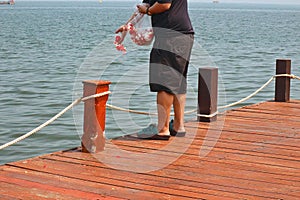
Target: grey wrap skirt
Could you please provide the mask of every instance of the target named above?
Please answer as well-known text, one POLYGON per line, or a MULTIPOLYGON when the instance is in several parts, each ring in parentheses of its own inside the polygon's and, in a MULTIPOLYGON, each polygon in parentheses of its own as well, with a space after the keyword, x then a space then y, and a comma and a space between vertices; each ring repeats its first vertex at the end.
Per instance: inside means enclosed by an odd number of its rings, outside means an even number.
POLYGON ((150 67, 149 78, 150 90, 153 92, 165 91, 171 94, 185 94, 187 90, 187 76, 189 61, 194 40, 194 34, 179 34, 171 37, 156 37, 150 55, 150 67))

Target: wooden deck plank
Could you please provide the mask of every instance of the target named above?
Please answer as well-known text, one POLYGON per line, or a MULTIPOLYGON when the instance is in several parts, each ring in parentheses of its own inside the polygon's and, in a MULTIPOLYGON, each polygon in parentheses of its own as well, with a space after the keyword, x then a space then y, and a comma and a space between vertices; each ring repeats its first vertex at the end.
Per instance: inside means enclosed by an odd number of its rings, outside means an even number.
MULTIPOLYGON (((177 170, 181 170, 178 168, 177 168, 177 170)), ((175 165, 178 167, 179 165, 175 165)), ((85 157, 84 159, 86 159, 85 157)), ((187 168, 186 166, 185 168, 187 168)))
POLYGON ((284 137, 287 138, 299 139, 299 128, 298 128, 294 126, 286 126, 287 124, 283 122, 267 120, 267 121, 261 123, 260 120, 256 120, 244 118, 240 116, 236 116, 238 117, 228 115, 226 118, 225 124, 223 128, 223 130, 231 131, 236 132, 243 132, 248 133, 259 134, 268 135, 276 138, 280 138, 284 137), (282 133, 287 134, 282 136, 282 133))
MULTIPOLYGON (((256 190, 262 190, 266 193, 269 189, 270 183, 274 186, 279 186, 283 184, 291 186, 291 190, 296 189, 300 182, 296 183, 292 180, 284 180, 277 177, 272 174, 239 170, 233 171, 228 165, 226 170, 223 166, 219 167, 215 164, 213 169, 210 168, 211 164, 204 162, 199 163, 199 167, 194 165, 194 161, 183 160, 185 162, 177 162, 177 161, 173 164, 169 165, 165 171, 164 176, 167 174, 172 174, 172 170, 176 170, 178 175, 181 173, 185 173, 187 169, 192 177, 186 178, 184 178, 190 181, 194 181, 196 180, 191 178, 194 177, 200 178, 199 182, 201 182, 201 178, 205 178, 206 182, 212 184, 212 188, 216 189, 220 181, 209 181, 207 180, 216 178, 218 180, 222 179, 226 180, 222 183, 223 187, 228 187, 228 183, 233 184, 233 182, 236 182, 235 187, 243 188, 242 185, 243 182, 248 182, 244 189, 247 191, 254 188, 249 187, 249 182, 259 182, 268 185, 265 189, 262 187, 257 188, 257 183, 253 184, 254 187, 256 187, 256 190), (167 170, 171 171, 170 173, 166 173, 167 170), (263 180, 257 180, 257 178, 261 178, 263 180), (233 181, 233 179, 237 179, 233 181)), ((98 167, 102 166, 96 163, 92 165, 96 165, 98 167)), ((229 190, 232 189, 233 185, 230 186, 229 190)), ((179 176, 178 179, 185 176, 179 176)), ((228 188, 225 190, 228 191, 228 188)), ((275 189, 274 187, 271 188, 275 189)))
POLYGON ((299 133, 300 127, 299 122, 290 124, 285 120, 278 118, 278 120, 273 119, 273 120, 267 118, 261 119, 253 118, 249 118, 249 116, 243 112, 237 113, 228 112, 225 116, 221 116, 218 118, 222 121, 218 125, 213 123, 209 125, 206 125, 202 123, 191 122, 187 123, 187 127, 201 128, 205 130, 207 129, 212 130, 228 131, 240 133, 253 134, 257 134, 269 136, 277 138, 278 137, 283 138, 281 137, 290 138, 295 138, 300 139, 299 133), (238 114, 244 114, 242 116, 238 114), (224 125, 221 124, 224 123, 224 125), (281 134, 284 133, 284 135, 281 134))
MULTIPOLYGON (((299 166, 298 164, 298 168, 293 166, 294 162, 290 163, 285 162, 285 164, 280 165, 275 162, 276 161, 271 161, 276 164, 272 166, 272 163, 266 162, 258 162, 254 159, 255 160, 247 158, 249 159, 244 160, 240 159, 235 159, 235 157, 231 155, 235 155, 235 153, 226 152, 224 151, 220 151, 216 152, 213 150, 209 155, 208 157, 213 159, 213 158, 219 162, 220 162, 226 159, 226 161, 230 162, 234 162, 236 161, 245 163, 258 164, 259 164, 276 168, 275 172, 280 170, 282 168, 281 172, 284 172, 283 175, 287 175, 289 174, 292 176, 299 176, 294 174, 299 171, 299 166)), ((186 152, 185 155, 181 156, 180 160, 184 160, 183 162, 187 162, 184 159, 190 160, 194 160, 195 162, 194 166, 199 167, 201 167, 197 165, 197 159, 199 162, 199 155, 186 152)), ((127 145, 123 148, 129 151, 135 151, 146 152, 146 150, 143 151, 141 148, 127 145)), ((250 158, 255 156, 248 155, 250 158)), ((201 159, 206 161, 206 158, 201 159)), ((243 155, 246 156, 247 156, 247 155, 243 155)))
MULTIPOLYGON (((234 151, 234 150, 242 152, 256 155, 260 155, 268 157, 273 157, 283 159, 300 161, 300 155, 299 148, 286 146, 280 147, 276 145, 272 144, 264 143, 264 141, 260 142, 256 141, 248 141, 246 136, 242 136, 244 140, 232 141, 232 139, 223 139, 227 132, 222 133, 221 138, 200 136, 198 135, 204 135, 208 132, 204 130, 198 130, 197 135, 193 140, 193 142, 189 149, 190 151, 194 150, 197 152, 194 154, 198 154, 199 147, 202 146, 213 147, 217 149, 230 151, 234 151), (202 131, 204 133, 198 133, 202 131), (204 139, 205 143, 203 144, 204 139), (217 143, 215 143, 217 139, 217 143)), ((189 141, 182 140, 180 143, 177 143, 173 146, 190 145, 189 141)), ((119 144, 124 145, 130 144, 131 143, 125 140, 127 142, 117 141, 112 142, 117 145, 119 144)), ((142 148, 142 145, 152 144, 146 142, 138 141, 142 148)), ((215 132, 217 136, 217 131, 213 131, 209 134, 213 136, 215 132)), ((153 144, 153 149, 160 147, 153 144)), ((189 133, 190 128, 187 128, 187 133, 189 133)), ((239 133, 235 133, 236 137, 239 133)))
MULTIPOLYGON (((169 184, 174 181, 174 178, 176 178, 175 180, 183 179, 176 183, 177 184, 180 182, 181 185, 185 185, 187 184, 191 186, 197 187, 197 190, 199 190, 199 188, 207 187, 211 189, 212 190, 217 190, 221 188, 216 187, 216 186, 218 182, 210 182, 211 186, 210 188, 208 185, 209 182, 205 181, 206 182, 202 183, 204 178, 210 178, 215 177, 215 174, 207 174, 201 175, 201 180, 198 180, 198 176, 197 176, 199 169, 191 168, 184 166, 186 167, 181 167, 178 165, 174 166, 172 166, 168 167, 168 170, 164 170, 163 176, 166 178, 168 174, 172 175, 176 169, 177 175, 178 176, 174 176, 174 175, 167 178, 173 178, 168 181, 169 184), (186 170, 188 170, 190 174, 191 177, 187 178, 184 175, 185 174, 186 170), (190 182, 186 182, 187 179, 190 182), (171 171, 168 173, 166 172, 171 171), (179 175, 182 174, 184 174, 183 175, 179 175)), ((229 191, 228 188, 227 188, 223 191, 227 192, 229 191)), ((228 182, 226 182, 227 184, 224 184, 224 187, 227 187, 228 182)), ((156 176, 156 174, 155 173, 152 175, 156 176)), ((161 178, 162 177, 158 176, 157 177, 161 178)), ((240 180, 238 181, 242 181, 244 180, 240 180)))
MULTIPOLYGON (((209 175, 213 175, 231 178, 234 178, 242 180, 248 180, 261 182, 265 182, 269 180, 273 183, 280 184, 288 184, 292 186, 299 183, 299 177, 289 176, 285 174, 274 173, 274 172, 270 173, 270 167, 266 168, 269 170, 263 170, 253 164, 252 168, 247 167, 237 166, 233 163, 229 164, 225 163, 214 162, 211 160, 207 160, 199 161, 195 165, 196 160, 188 159, 181 159, 168 166, 171 169, 182 171, 188 170, 195 171, 205 171, 205 174, 209 175), (255 178, 257 177, 263 177, 262 180, 255 178), (215 168, 210 168, 213 164, 215 168), (235 169, 235 171, 232 170, 235 169)), ((70 162, 84 162, 82 161, 77 161, 77 159, 71 156, 63 158, 65 160, 70 160, 70 162)), ((96 162, 98 161, 92 160, 85 160, 85 162, 96 162)))
MULTIPOLYGON (((242 155, 236 155, 233 153, 222 152, 218 152, 212 151, 209 155, 209 157, 219 162, 226 161, 230 163, 233 162, 249 164, 262 165, 277 168, 275 169, 280 169, 280 168, 284 169, 284 175, 293 175, 297 172, 299 172, 299 168, 300 167, 296 168, 292 165, 287 165, 291 163, 283 164, 278 164, 277 165, 276 160, 269 159, 266 162, 264 158, 260 158, 256 159, 255 160, 256 156, 242 155)), ((186 157, 184 156, 180 158, 184 158, 189 159, 191 160, 194 159, 196 163, 197 161, 197 157, 199 161, 199 156, 197 155, 189 155, 186 157)), ((140 149, 136 149, 134 150, 138 150, 140 149)), ((195 164, 194 164, 194 165, 198 166, 195 164)))
MULTIPOLYGON (((138 199, 145 198, 151 199, 152 198, 156 199, 163 195, 173 194, 174 198, 185 198, 189 197, 193 199, 198 197, 198 195, 188 191, 189 190, 178 191, 177 188, 171 188, 173 187, 166 188, 159 183, 150 185, 149 180, 146 181, 138 176, 138 180, 136 181, 130 177, 136 175, 131 172, 130 176, 126 176, 126 173, 121 171, 114 171, 108 174, 104 167, 100 171, 98 167, 93 166, 95 163, 91 166, 86 163, 80 163, 81 168, 77 169, 74 167, 78 166, 76 163, 64 162, 57 160, 34 160, 31 162, 29 162, 23 165, 18 165, 18 167, 29 169, 37 171, 47 163, 47 167, 42 171, 51 174, 57 174, 62 176, 70 177, 76 179, 91 181, 102 184, 107 185, 118 188, 124 187, 124 191, 118 191, 118 196, 127 196, 131 194, 134 189, 135 193, 135 197, 138 199)), ((155 178, 151 181, 157 182, 155 178)), ((211 197, 213 195, 208 195, 211 197)))
MULTIPOLYGON (((265 132, 259 133, 249 130, 248 132, 245 130, 237 130, 237 128, 232 129, 225 126, 221 129, 223 130, 211 128, 210 131, 211 134, 205 135, 201 134, 199 137, 197 134, 196 138, 200 138, 204 139, 204 138, 213 140, 217 138, 224 141, 228 142, 230 141, 239 143, 240 142, 245 143, 243 142, 249 143, 258 144, 262 143, 266 145, 276 146, 276 148, 296 151, 300 151, 299 142, 292 137, 284 136, 282 136, 278 134, 276 136, 272 136, 268 135, 271 133, 265 132), (219 131, 223 131, 220 137, 218 133, 219 131)), ((202 130, 207 130, 207 128, 203 128, 202 125, 198 125, 198 128, 196 123, 192 124, 190 124, 185 127, 188 129, 193 129, 197 128, 199 132, 202 130)))
MULTIPOLYGON (((227 118, 229 116, 241 118, 245 118, 249 120, 258 121, 264 124, 267 120, 268 123, 278 121, 280 125, 284 125, 284 121, 285 122, 288 124, 293 124, 297 127, 299 127, 299 123, 295 123, 295 122, 299 122, 300 118, 299 116, 299 112, 293 112, 289 114, 291 115, 286 115, 278 113, 276 114, 272 111, 267 112, 263 110, 262 111, 258 111, 257 109, 250 109, 244 108, 246 109, 236 110, 232 110, 226 113, 227 118)), ((277 125, 278 126, 277 124, 273 124, 273 125, 277 125)), ((285 126, 281 127, 284 128, 285 126)))
MULTIPOLYGON (((7 177, 26 181, 30 181, 35 183, 44 184, 48 186, 54 187, 58 185, 58 182, 61 188, 65 190, 74 190, 79 191, 84 195, 80 195, 77 199, 84 199, 80 197, 82 196, 86 199, 117 200, 128 199, 124 196, 123 188, 115 186, 111 184, 102 184, 98 182, 94 181, 89 181, 81 179, 72 178, 67 176, 54 173, 48 173, 47 171, 25 168, 27 169, 16 167, 10 167, 5 169, 5 172, 0 172, 5 174, 7 177)), ((133 189, 132 191, 128 191, 128 195, 134 193, 133 189)), ((136 196, 141 198, 144 196, 138 195, 136 196)), ((76 196, 71 198, 76 199, 76 196)))
MULTIPOLYGON (((220 197, 224 198, 229 195, 231 198, 236 197, 250 198, 252 196, 246 194, 250 192, 248 187, 242 188, 236 186, 244 181, 239 179, 234 186, 234 184, 228 184, 227 178, 222 185, 215 181, 222 179, 222 177, 210 176, 205 174, 201 175, 197 174, 192 170, 188 169, 190 174, 191 175, 187 176, 184 169, 176 168, 178 169, 167 169, 162 172, 154 172, 150 175, 138 174, 122 172, 104 168, 98 169, 103 166, 100 162, 91 163, 91 161, 87 162, 81 162, 78 164, 86 166, 82 170, 77 171, 80 175, 86 172, 86 177, 80 176, 80 179, 86 180, 90 177, 95 177, 98 181, 105 182, 105 184, 111 183, 118 184, 117 182, 121 180, 126 181, 128 187, 131 183, 139 184, 139 187, 143 189, 144 196, 150 188, 161 195, 166 194, 172 194, 178 198, 182 198, 178 193, 187 195, 194 199, 199 198, 199 192, 204 190, 210 194, 214 194, 220 197), (180 182, 181 191, 173 190, 169 193, 170 188, 176 187, 180 182), (168 186, 162 186, 160 182, 168 182, 168 186), (190 191, 192 190, 198 194, 192 195, 190 191), (205 179, 205 183, 201 183, 201 179, 205 179), (210 182, 211 187, 207 186, 207 182, 210 182), (158 187, 161 191, 157 191, 158 187), (170 187, 169 190, 165 187, 170 187), (199 182, 195 180, 200 179, 199 182)), ((78 163, 70 163, 70 160, 66 162, 62 162, 58 166, 58 160, 47 161, 48 164, 53 162, 54 166, 48 166, 51 168, 55 167, 56 173, 60 174, 57 170, 61 171, 62 173, 66 175, 66 170, 72 168, 72 165, 77 165, 78 163)), ((256 191, 256 197, 268 197, 270 194, 264 191, 264 195, 258 196, 259 191, 256 191)), ((35 170, 40 169, 39 162, 35 162, 36 166, 34 168, 30 164, 30 168, 35 170)), ((74 176, 79 177, 78 173, 73 175, 74 176)), ((69 171, 68 176, 72 175, 69 171)), ((200 195, 205 195, 205 192, 200 195)), ((212 199, 212 196, 208 197, 212 199)))
POLYGON ((295 115, 296 113, 300 113, 300 108, 296 108, 280 107, 269 106, 269 107, 264 106, 263 111, 260 107, 256 106, 254 108, 254 106, 252 107, 246 107, 242 110, 244 110, 248 112, 261 113, 270 114, 274 115, 273 114, 279 115, 288 116, 296 118, 300 118, 300 116, 295 115))
MULTIPOLYGON (((180 167, 180 166, 189 168, 193 167, 202 169, 203 163, 207 163, 209 167, 210 166, 216 166, 220 165, 225 168, 232 169, 242 170, 252 172, 259 172, 269 174, 274 177, 278 176, 285 180, 299 181, 299 173, 297 175, 298 169, 266 165, 261 164, 253 163, 242 162, 238 160, 237 161, 228 159, 221 159, 221 156, 215 157, 210 156, 204 158, 199 161, 199 157, 195 155, 188 155, 184 154, 186 155, 181 156, 179 160, 176 161, 175 167, 180 167), (194 162, 191 164, 187 161, 194 162)), ((86 160, 94 162, 95 158, 87 156, 80 156, 75 153, 67 153, 67 152, 62 155, 58 156, 65 156, 69 158, 86 160)), ((138 150, 141 152, 147 151, 140 148, 129 147, 126 149, 130 151, 132 150, 133 152, 138 150)), ((126 165, 126 163, 122 163, 122 158, 120 164, 126 165)), ((125 157, 124 159, 131 160, 125 157)), ((165 155, 167 154, 162 154, 165 155)))
MULTIPOLYGON (((216 138, 215 139, 205 138, 197 138, 193 139, 193 143, 189 149, 186 153, 193 154, 192 151, 195 151, 193 155, 198 155, 199 147, 205 148, 214 147, 214 150, 227 153, 235 153, 241 155, 257 156, 265 158, 272 158, 280 160, 287 162, 291 162, 292 163, 300 161, 299 156, 300 156, 299 152, 291 150, 280 149, 276 149, 276 146, 272 146, 259 143, 247 143, 222 141, 223 133, 220 139, 216 138), (205 143, 203 145, 203 139, 205 139, 205 143), (215 144, 217 139, 219 141, 215 144)), ((161 146, 154 143, 147 143, 147 141, 141 141, 137 144, 133 143, 140 148, 146 148, 145 144, 149 144, 148 146, 152 147, 153 150, 160 148, 161 146)), ((130 144, 130 142, 114 141, 114 144, 126 145, 130 144)), ((190 143, 185 143, 183 139, 179 144, 174 144, 179 146, 182 145, 187 145, 190 143)))
POLYGON ((18 198, 15 197, 11 197, 6 195, 0 194, 0 199, 3 200, 14 200, 18 198))
POLYGON ((1 175, 0 179, 1 183, 0 191, 1 193, 11 197, 12 198, 16 197, 21 196, 21 199, 35 199, 40 198, 51 199, 55 200, 56 199, 65 199, 70 200, 76 198, 73 196, 69 196, 64 193, 60 193, 57 191, 55 192, 50 189, 48 190, 44 189, 40 189, 38 184, 32 184, 32 182, 28 181, 23 181, 19 179, 14 179, 10 177, 6 177, 2 175, 1 175))
MULTIPOLYGON (((279 110, 282 111, 287 111, 284 109, 290 109, 295 111, 299 109, 300 109, 300 101, 292 100, 294 101, 288 102, 278 102, 272 101, 256 103, 256 104, 249 105, 242 107, 243 109, 246 108, 255 108, 259 109, 277 111, 279 110), (277 107, 279 109, 277 110, 277 107)), ((283 112, 284 115, 289 114, 288 112, 283 112)))
POLYGON ((256 125, 265 126, 268 124, 272 124, 271 123, 277 127, 282 127, 278 130, 286 128, 287 130, 291 130, 290 129, 289 125, 295 128, 299 128, 300 126, 300 119, 299 112, 293 112, 289 114, 291 115, 284 115, 273 111, 269 111, 254 109, 246 108, 242 110, 233 110, 227 113, 226 114, 227 118, 231 116, 238 119, 240 118, 244 118, 250 120, 257 121, 261 122, 260 123, 256 125), (273 123, 276 122, 278 123, 273 123))
POLYGON ((218 121, 210 123, 200 123, 191 121, 186 123, 187 136, 183 138, 173 138, 169 141, 158 141, 140 140, 124 138, 107 142, 105 151, 113 153, 116 148, 126 150, 128 154, 111 154, 111 159, 101 162, 101 156, 82 153, 77 149, 46 155, 24 161, 10 163, 0 167, 0 199, 17 199, 16 192, 22 193, 22 198, 37 199, 103 199, 107 200, 126 199, 277 199, 300 199, 300 100, 293 100, 287 103, 270 102, 259 103, 228 111, 223 115, 218 116, 218 121), (129 154, 150 155, 160 158, 154 162, 146 159, 141 162, 140 157, 129 154), (153 171, 136 173, 134 169, 150 166, 158 169, 153 171), (171 158, 177 158, 164 166, 165 161, 171 158), (207 152, 204 157, 200 157, 200 152, 207 152), (173 148, 167 148, 169 144, 173 148), (181 147, 186 145, 186 149, 181 147))

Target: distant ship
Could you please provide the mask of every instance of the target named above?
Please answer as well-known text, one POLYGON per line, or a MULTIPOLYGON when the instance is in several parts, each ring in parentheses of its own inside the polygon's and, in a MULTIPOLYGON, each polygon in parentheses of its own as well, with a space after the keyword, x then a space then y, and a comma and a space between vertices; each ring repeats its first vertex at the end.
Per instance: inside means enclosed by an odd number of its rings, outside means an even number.
POLYGON ((0 5, 6 5, 4 4, 9 5, 14 5, 15 4, 14 0, 9 0, 11 1, 0 1, 0 5))
POLYGON ((213 0, 213 3, 219 3, 219 1, 217 0, 213 0))

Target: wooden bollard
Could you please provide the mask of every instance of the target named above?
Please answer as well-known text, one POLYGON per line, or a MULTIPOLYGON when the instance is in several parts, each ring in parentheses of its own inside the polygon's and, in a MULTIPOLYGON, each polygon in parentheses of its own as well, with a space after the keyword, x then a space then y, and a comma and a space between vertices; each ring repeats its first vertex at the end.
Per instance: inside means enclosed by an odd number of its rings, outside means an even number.
MULTIPOLYGON (((83 152, 96 153, 104 150, 105 144, 105 125, 106 107, 106 103, 108 99, 108 95, 104 96, 90 99, 84 102, 84 121, 83 134, 81 143, 83 152)), ((84 86, 83 97, 84 97, 109 91, 109 84, 112 82, 106 81, 83 81, 84 86)))
MULTIPOLYGON (((290 77, 277 77, 275 83, 275 101, 278 102, 288 102, 290 99, 290 77)), ((291 60, 285 59, 277 59, 276 62, 276 75, 281 74, 291 74, 291 60)))
POLYGON ((217 113, 217 108, 218 86, 218 68, 201 68, 199 69, 198 80, 198 115, 197 120, 203 122, 211 122, 216 120, 217 118, 216 111, 217 113), (205 115, 207 116, 202 116, 205 115))

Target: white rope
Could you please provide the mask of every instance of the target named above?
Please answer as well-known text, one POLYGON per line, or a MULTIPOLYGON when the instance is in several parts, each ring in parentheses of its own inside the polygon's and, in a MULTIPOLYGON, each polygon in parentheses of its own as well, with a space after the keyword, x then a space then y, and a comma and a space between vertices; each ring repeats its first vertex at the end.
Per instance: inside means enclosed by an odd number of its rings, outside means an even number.
POLYGON ((211 118, 214 117, 220 113, 217 111, 216 112, 208 115, 202 114, 197 114, 198 118, 199 117, 211 118))
MULTIPOLYGON (((106 105, 108 108, 120 111, 131 113, 145 115, 157 116, 158 115, 157 113, 153 113, 149 112, 139 111, 128 109, 123 108, 109 104, 106 104, 106 105)), ((183 113, 185 114, 189 114, 197 112, 197 109, 193 110, 189 111, 183 113)), ((172 113, 169 115, 173 116, 176 114, 172 113)))
POLYGON ((300 80, 300 77, 299 76, 295 76, 294 74, 294 79, 300 80))
POLYGON ((292 79, 295 79, 300 80, 300 77, 292 74, 281 74, 273 76, 276 78, 279 77, 288 77, 292 79))
POLYGON ((195 110, 192 110, 184 112, 184 114, 188 114, 186 115, 194 113, 198 111, 198 109, 193 109, 195 110))
POLYGON ((282 77, 289 77, 293 79, 298 78, 300 78, 292 74, 278 74, 280 75, 275 75, 271 77, 268 81, 257 90, 251 94, 244 98, 236 102, 229 104, 225 106, 221 106, 217 108, 222 109, 223 109, 235 106, 244 102, 248 100, 257 94, 270 84, 275 78, 282 77))
POLYGON ((83 102, 88 100, 91 99, 92 99, 104 96, 112 93, 109 91, 108 91, 101 93, 92 95, 82 98, 82 100, 83 102))
POLYGON ((272 82, 275 77, 271 77, 266 83, 257 90, 251 94, 244 98, 236 102, 229 104, 225 106, 220 106, 219 109, 223 109, 235 106, 236 105, 240 104, 248 100, 257 94, 272 82))
POLYGON ((288 77, 292 79, 298 79, 300 78, 292 74, 279 74, 277 75, 272 76, 275 78, 280 77, 288 77))
POLYGON ((151 113, 142 111, 138 111, 134 110, 126 109, 119 107, 108 104, 106 104, 107 107, 112 109, 126 112, 131 113, 145 115, 157 115, 157 113, 151 113))
MULTIPOLYGON (((244 98, 236 102, 223 106, 218 107, 218 109, 223 109, 235 106, 244 102, 248 100, 257 94, 270 84, 275 78, 280 77, 289 77, 293 79, 297 79, 300 80, 300 77, 296 76, 292 74, 278 74, 280 75, 275 75, 271 77, 268 81, 257 90, 251 94, 244 98)), ((111 109, 118 110, 120 111, 132 113, 137 114, 146 115, 150 115, 154 116, 158 114, 157 113, 153 113, 141 111, 127 109, 111 105, 109 104, 105 104, 111 109)), ((220 114, 217 112, 209 115, 197 114, 197 116, 204 117, 215 117, 213 116, 220 114)), ((184 112, 184 114, 191 114, 197 112, 197 109, 193 109, 195 110, 192 110, 184 112)), ((174 116, 174 113, 171 113, 171 116, 174 116)))
POLYGON ((109 91, 105 92, 93 95, 86 97, 82 98, 84 97, 79 98, 74 101, 68 106, 53 117, 47 121, 31 131, 7 143, 0 146, 0 150, 1 150, 10 146, 22 140, 23 140, 39 131, 50 124, 56 120, 69 110, 78 104, 82 101, 84 101, 88 100, 92 98, 95 98, 107 95, 111 93, 112 92, 109 91))

